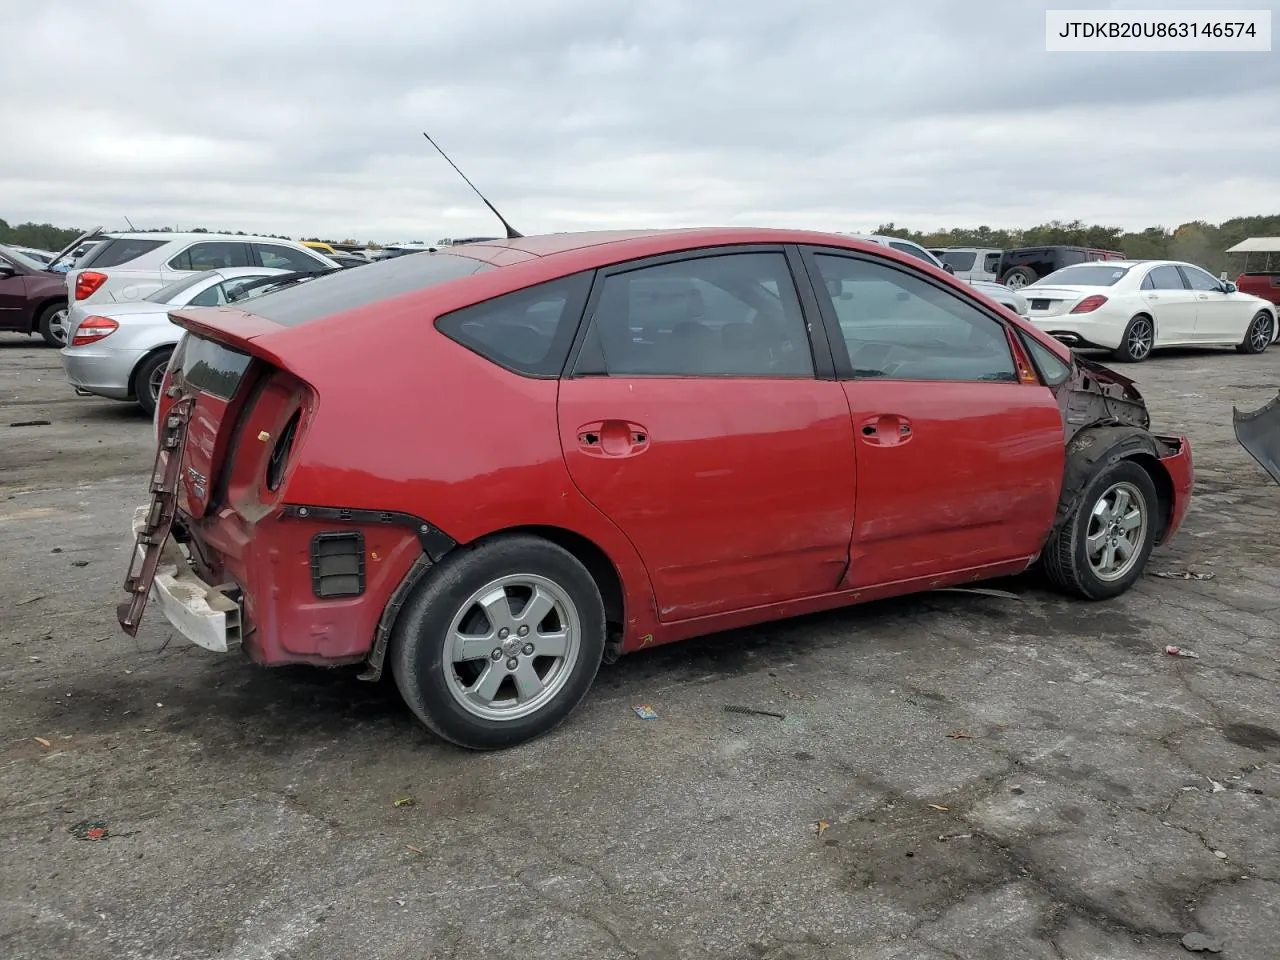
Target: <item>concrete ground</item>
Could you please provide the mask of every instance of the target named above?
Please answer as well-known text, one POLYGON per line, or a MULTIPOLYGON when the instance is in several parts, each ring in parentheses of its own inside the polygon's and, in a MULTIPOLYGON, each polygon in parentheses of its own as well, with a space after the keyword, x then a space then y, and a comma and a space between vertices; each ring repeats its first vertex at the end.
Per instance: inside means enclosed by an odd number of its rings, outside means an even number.
POLYGON ((1061 600, 1032 581, 1007 584, 1019 598, 941 593, 796 620, 638 654, 604 670, 580 711, 554 734, 519 749, 481 756, 444 747, 417 724, 389 686, 358 683, 350 671, 266 670, 182 644, 153 610, 135 643, 113 619, 128 554, 130 510, 144 496, 151 422, 128 405, 75 397, 62 379, 57 354, 29 339, 0 335, 0 956, 14 960, 437 958, 855 958, 859 960, 1146 960, 1188 956, 1179 940, 1194 931, 1225 940, 1225 959, 1274 959, 1280 939, 1280 566, 1280 490, 1233 442, 1230 407, 1256 408, 1280 387, 1280 357, 1213 352, 1160 356, 1135 369, 1160 427, 1193 437, 1200 485, 1182 536, 1152 559, 1151 573, 1212 573, 1211 580, 1147 578, 1127 597, 1101 605, 1061 600), (724 712, 727 704, 775 710, 785 719, 724 712), (1198 661, 1165 656, 1168 642, 1195 649, 1198 661), (86 821, 106 823, 106 839, 82 840, 86 821), (631 708, 647 702, 659 718, 642 721, 631 708))

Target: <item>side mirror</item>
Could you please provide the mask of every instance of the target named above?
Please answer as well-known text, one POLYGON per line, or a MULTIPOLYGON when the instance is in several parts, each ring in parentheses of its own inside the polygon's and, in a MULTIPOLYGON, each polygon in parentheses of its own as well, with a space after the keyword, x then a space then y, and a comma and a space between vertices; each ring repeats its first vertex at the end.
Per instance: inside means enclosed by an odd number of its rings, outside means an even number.
POLYGON ((9 263, 4 261, 0 261, 0 278, 10 278, 18 274, 18 272, 16 267, 9 263))
POLYGON ((949 263, 943 263, 943 269, 949 274, 955 275, 955 270, 953 266, 949 263))
POLYGON ((1232 294, 1238 292, 1238 286, 1233 282, 1228 281, 1223 283, 1223 292, 1227 294, 1232 294))

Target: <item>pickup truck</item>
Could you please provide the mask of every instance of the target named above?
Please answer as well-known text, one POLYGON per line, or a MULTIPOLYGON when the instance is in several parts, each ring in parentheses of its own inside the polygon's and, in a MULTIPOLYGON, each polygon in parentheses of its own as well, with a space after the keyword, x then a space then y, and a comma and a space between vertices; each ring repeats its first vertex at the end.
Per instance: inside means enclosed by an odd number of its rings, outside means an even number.
POLYGON ((1227 249, 1227 254, 1244 254, 1244 261, 1241 272, 1235 280, 1238 291, 1263 298, 1280 306, 1280 237, 1260 237, 1247 239, 1227 249))

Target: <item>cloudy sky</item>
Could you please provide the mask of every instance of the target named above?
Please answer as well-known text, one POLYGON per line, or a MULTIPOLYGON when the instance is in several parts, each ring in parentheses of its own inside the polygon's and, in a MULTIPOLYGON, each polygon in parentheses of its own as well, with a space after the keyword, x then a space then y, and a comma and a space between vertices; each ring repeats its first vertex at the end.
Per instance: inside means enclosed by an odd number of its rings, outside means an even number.
POLYGON ((885 220, 916 229, 958 225, 1027 226, 1058 217, 1132 227, 1280 211, 1280 53, 1052 54, 1044 52, 1046 7, 1275 8, 1276 1, 1127 3, 885 0, 262 0, 191 4, 174 0, 96 0, 94 4, 0 0, 4 40, 0 66, 0 218, 78 226, 194 226, 366 240, 425 240, 495 231, 495 222, 420 135, 427 129, 514 224, 525 233, 594 228, 726 224, 801 226, 844 231, 870 230, 885 220))

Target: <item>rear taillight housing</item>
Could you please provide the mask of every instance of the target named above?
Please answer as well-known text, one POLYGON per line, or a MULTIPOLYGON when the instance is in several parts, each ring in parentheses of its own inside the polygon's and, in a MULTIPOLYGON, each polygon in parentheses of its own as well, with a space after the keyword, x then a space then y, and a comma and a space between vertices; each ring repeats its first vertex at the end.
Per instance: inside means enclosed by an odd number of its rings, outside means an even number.
POLYGON ((1107 297, 1100 295, 1092 295, 1085 298, 1073 307, 1070 313, 1075 314, 1088 313, 1096 310, 1107 302, 1107 297))
POLYGON ((294 412, 281 432, 272 452, 267 464, 265 482, 268 490, 274 493, 278 490, 283 479, 285 468, 288 462, 301 417, 301 409, 294 412))
POLYGON ((74 296, 75 300, 83 300, 93 295, 108 279, 107 275, 94 271, 83 271, 77 277, 75 285, 74 296))
POLYGON ((74 347, 87 345, 100 341, 118 329, 119 325, 115 320, 100 316, 88 316, 76 328, 70 345, 74 347))

